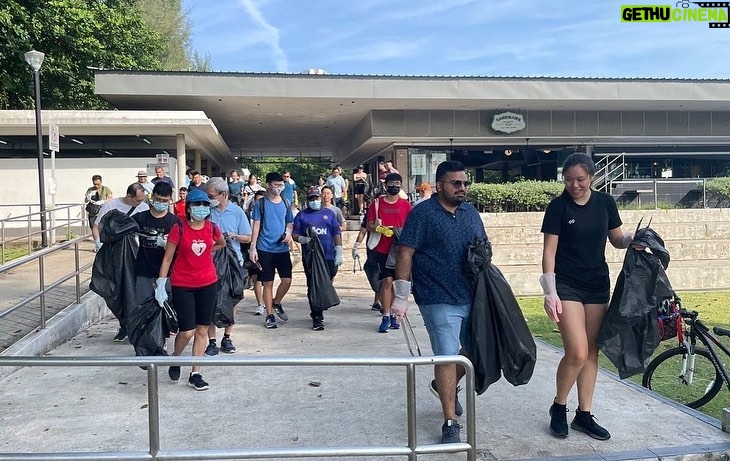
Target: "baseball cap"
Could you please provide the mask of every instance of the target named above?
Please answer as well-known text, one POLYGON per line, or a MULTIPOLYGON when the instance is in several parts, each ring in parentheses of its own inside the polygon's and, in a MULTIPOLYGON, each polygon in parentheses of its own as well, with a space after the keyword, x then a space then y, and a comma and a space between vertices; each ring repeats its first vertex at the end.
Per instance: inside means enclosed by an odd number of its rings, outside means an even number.
POLYGON ((424 192, 428 190, 433 190, 428 182, 424 182, 419 186, 419 190, 422 192, 424 192))
POLYGON ((142 170, 141 170, 137 173, 137 177, 147 177, 148 175, 146 171, 142 170))
POLYGON ((199 202, 209 204, 210 200, 207 194, 203 191, 199 189, 194 189, 188 193, 186 198, 186 202, 190 203, 199 202))
POLYGON ((322 194, 321 193, 320 189, 316 186, 311 186, 307 191, 307 197, 315 196, 319 196, 322 194))

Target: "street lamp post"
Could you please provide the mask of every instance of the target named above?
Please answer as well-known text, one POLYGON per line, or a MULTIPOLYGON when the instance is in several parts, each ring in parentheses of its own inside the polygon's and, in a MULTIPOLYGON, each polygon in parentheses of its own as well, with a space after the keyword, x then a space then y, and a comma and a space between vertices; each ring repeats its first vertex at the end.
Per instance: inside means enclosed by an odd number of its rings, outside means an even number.
POLYGON ((32 69, 34 77, 35 103, 36 134, 37 142, 38 170, 40 199, 41 247, 48 247, 46 216, 46 210, 44 172, 43 146, 41 118, 41 99, 39 71, 44 59, 44 53, 34 50, 25 53, 25 59, 32 69))

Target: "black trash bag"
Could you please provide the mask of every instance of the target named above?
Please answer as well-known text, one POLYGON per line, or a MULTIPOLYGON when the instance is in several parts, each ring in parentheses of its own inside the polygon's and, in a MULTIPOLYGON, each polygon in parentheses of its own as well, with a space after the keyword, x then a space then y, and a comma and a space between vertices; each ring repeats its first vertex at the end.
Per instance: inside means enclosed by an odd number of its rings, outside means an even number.
POLYGON ((394 233, 393 237, 393 241, 387 256, 385 267, 389 269, 395 269, 396 266, 397 250, 399 239, 403 228, 395 227, 392 229, 394 233))
POLYGON ((379 293, 382 282, 379 277, 380 273, 380 269, 378 264, 375 258, 375 252, 368 249, 367 252, 368 255, 365 263, 363 269, 365 273, 370 286, 374 293, 379 293))
POLYGON ((134 233, 139 230, 137 223, 132 218, 117 210, 112 210, 103 216, 100 223, 101 227, 100 239, 104 244, 96 255, 92 269, 90 289, 101 296, 117 319, 123 324, 126 308, 134 305, 136 296, 135 287, 136 278, 135 269, 138 244, 134 233))
POLYGON ((334 288, 330 275, 329 270, 318 235, 310 227, 305 231, 310 240, 307 244, 307 250, 302 257, 302 263, 306 266, 311 282, 307 289, 307 295, 310 307, 313 312, 320 312, 340 304, 340 300, 334 288))
POLYGON ((216 305, 214 309, 212 322, 216 327, 221 328, 235 324, 234 311, 234 307, 243 299, 244 287, 244 282, 237 254, 233 248, 231 242, 227 240, 226 247, 215 252, 213 257, 218 277, 216 305))
POLYGON ((652 228, 637 229, 633 242, 650 249, 651 253, 636 250, 630 247, 626 251, 622 269, 618 277, 607 313, 599 332, 598 343, 601 350, 617 368, 620 378, 624 379, 644 371, 661 340, 661 332, 657 321, 658 309, 663 300, 675 296, 665 270, 670 263, 670 256, 661 238, 652 228))
POLYGON ((536 345, 517 301, 508 283, 499 269, 491 263, 492 253, 490 241, 481 239, 470 244, 466 272, 469 276, 473 291, 473 302, 470 323, 471 344, 465 345, 466 353, 474 365, 476 377, 476 390, 478 394, 485 392, 490 385, 500 379, 500 374, 514 386, 528 383, 533 373, 537 358, 536 345))
POLYGON ((164 349, 165 338, 169 336, 169 332, 165 323, 164 312, 153 296, 140 304, 131 309, 128 309, 125 324, 130 343, 134 347, 136 356, 145 356, 168 355, 164 349))

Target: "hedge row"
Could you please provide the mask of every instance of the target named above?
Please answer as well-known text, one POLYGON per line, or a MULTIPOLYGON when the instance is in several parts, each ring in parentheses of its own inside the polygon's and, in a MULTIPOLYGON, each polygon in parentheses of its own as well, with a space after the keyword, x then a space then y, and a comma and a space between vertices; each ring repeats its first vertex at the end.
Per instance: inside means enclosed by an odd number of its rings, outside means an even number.
POLYGON ((517 182, 500 184, 478 183, 471 185, 468 192, 468 199, 482 212, 527 211, 543 211, 551 200, 562 193, 564 186, 562 182, 552 181, 545 181, 525 180, 517 182))
POLYGON ((705 184, 706 192, 710 200, 716 200, 718 206, 727 206, 730 202, 730 178, 725 177, 708 180, 705 184))

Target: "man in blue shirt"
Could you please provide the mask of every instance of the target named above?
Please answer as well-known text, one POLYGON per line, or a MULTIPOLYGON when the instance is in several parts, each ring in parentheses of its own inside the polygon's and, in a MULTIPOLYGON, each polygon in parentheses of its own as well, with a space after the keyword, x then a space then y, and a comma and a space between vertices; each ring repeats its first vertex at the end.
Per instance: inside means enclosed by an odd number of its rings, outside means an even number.
POLYGON ((343 195, 346 194, 346 184, 345 179, 341 176, 339 167, 335 166, 332 170, 332 174, 328 177, 326 181, 326 185, 330 187, 334 194, 334 203, 336 207, 342 209, 343 205, 343 195))
POLYGON ((281 195, 284 189, 284 178, 279 172, 271 172, 266 175, 266 187, 267 195, 255 202, 251 212, 251 218, 253 222, 251 244, 249 255, 252 261, 259 261, 262 268, 258 278, 263 287, 263 296, 266 312, 265 326, 270 329, 277 328, 277 322, 273 314, 274 310, 281 320, 288 321, 288 316, 282 308, 281 302, 291 286, 292 278, 292 264, 289 251, 289 244, 292 240, 293 217, 289 202, 283 199, 281 195), (273 290, 273 282, 277 271, 281 281, 274 296, 273 290))
POLYGON ((291 178, 291 172, 288 170, 283 170, 282 175, 284 182, 284 189, 281 195, 281 197, 290 202, 290 204, 293 203, 298 204, 298 198, 297 185, 295 181, 291 178))
MULTIPOLYGON (((439 163, 436 173, 436 194, 413 209, 408 216, 400 237, 393 286, 395 298, 392 304, 392 312, 401 317, 406 315, 408 294, 411 290, 411 274, 414 299, 418 305, 428 332, 434 355, 454 355, 462 353, 462 346, 468 342, 468 321, 472 304, 471 288, 464 270, 470 242, 477 238, 486 238, 484 226, 476 209, 470 204, 464 202, 469 184, 464 167, 460 162, 450 161, 439 163)), ((463 411, 457 397, 457 384, 465 373, 463 367, 452 365, 435 365, 435 379, 431 383, 431 391, 440 398, 445 421, 442 427, 442 443, 460 443, 460 427, 456 419, 463 411)))
MULTIPOLYGON (((205 190, 210 200, 211 212, 211 221, 218 226, 223 235, 232 242, 232 246, 238 258, 241 272, 244 260, 241 250, 241 243, 249 243, 251 239, 251 228, 248 220, 242 209, 229 200, 229 189, 225 180, 219 177, 214 177, 205 183, 205 190)), ((234 325, 225 326, 224 335, 222 339, 220 349, 216 346, 216 327, 212 322, 208 330, 209 342, 204 355, 212 356, 217 355, 221 350, 225 353, 235 353, 236 349, 230 337, 234 325)), ((233 315, 235 319, 236 309, 234 305, 233 315)))
MULTIPOLYGON (((327 208, 323 208, 320 197, 321 193, 317 186, 313 186, 308 189, 307 198, 307 207, 294 218, 292 237, 301 244, 303 254, 307 252, 310 239, 306 234, 307 229, 313 229, 317 235, 322 246, 330 275, 330 279, 333 279, 343 261, 343 251, 340 227, 334 212, 327 208)), ((313 321, 313 330, 320 331, 324 329, 323 312, 314 310, 310 304, 310 315, 313 321)), ((304 268, 308 290, 312 290, 311 269, 304 264, 304 268)))

